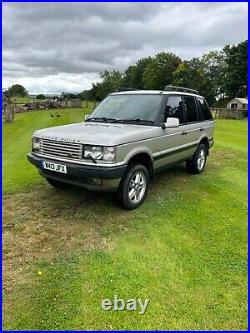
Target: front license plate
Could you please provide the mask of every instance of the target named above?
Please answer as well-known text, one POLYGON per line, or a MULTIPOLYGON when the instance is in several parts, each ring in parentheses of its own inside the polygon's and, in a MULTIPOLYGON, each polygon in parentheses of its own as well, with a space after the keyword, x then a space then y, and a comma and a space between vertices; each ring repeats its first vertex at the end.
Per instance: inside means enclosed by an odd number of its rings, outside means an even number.
POLYGON ((43 165, 44 169, 45 169, 61 173, 67 173, 67 167, 64 165, 59 164, 51 162, 43 161, 43 165))

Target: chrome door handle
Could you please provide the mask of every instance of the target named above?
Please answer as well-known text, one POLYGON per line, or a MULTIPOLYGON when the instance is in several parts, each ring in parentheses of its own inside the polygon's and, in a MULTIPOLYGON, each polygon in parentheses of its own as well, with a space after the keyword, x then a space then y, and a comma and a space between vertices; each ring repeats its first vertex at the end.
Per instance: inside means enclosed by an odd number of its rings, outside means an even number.
POLYGON ((201 132, 205 130, 204 128, 200 128, 200 132, 201 132))
POLYGON ((184 136, 188 134, 188 132, 184 131, 182 133, 183 137, 184 136))

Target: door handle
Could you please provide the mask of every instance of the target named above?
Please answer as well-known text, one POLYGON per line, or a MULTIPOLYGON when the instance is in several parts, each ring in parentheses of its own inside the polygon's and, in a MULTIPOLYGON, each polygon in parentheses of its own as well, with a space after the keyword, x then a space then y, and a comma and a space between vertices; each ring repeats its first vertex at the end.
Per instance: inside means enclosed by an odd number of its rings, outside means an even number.
POLYGON ((188 134, 188 132, 184 131, 182 133, 183 137, 184 136, 188 134))
POLYGON ((204 130, 204 128, 200 128, 200 132, 203 132, 204 130))

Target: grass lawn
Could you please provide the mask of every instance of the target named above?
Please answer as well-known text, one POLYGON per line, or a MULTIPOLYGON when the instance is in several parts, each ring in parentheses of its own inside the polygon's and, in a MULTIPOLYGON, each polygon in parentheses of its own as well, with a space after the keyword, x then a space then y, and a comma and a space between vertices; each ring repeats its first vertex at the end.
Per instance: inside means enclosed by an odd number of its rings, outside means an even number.
POLYGON ((81 189, 55 190, 46 183, 26 160, 26 154, 30 148, 30 136, 35 129, 62 124, 81 121, 88 109, 62 110, 63 117, 56 119, 50 118, 49 111, 30 112, 16 115, 14 124, 3 125, 3 189, 4 193, 3 234, 3 270, 4 280, 3 329, 8 330, 128 330, 136 329, 175 330, 247 330, 247 133, 247 121, 217 120, 216 125, 215 146, 211 151, 205 172, 201 175, 189 175, 182 164, 156 176, 146 201, 138 210, 124 211, 115 205, 110 194, 91 193, 81 189), (145 315, 140 315, 136 312, 102 311, 101 300, 105 298, 113 299, 115 294, 125 299, 134 298, 151 299, 145 315))

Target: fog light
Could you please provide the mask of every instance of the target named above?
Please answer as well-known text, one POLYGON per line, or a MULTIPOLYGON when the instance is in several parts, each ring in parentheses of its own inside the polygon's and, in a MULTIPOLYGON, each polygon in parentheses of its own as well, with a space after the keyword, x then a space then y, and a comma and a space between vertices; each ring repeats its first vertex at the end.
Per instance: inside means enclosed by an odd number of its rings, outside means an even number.
POLYGON ((102 185, 102 179, 97 178, 93 178, 93 182, 97 185, 102 185))
POLYGON ((87 182, 92 185, 96 185, 101 186, 102 184, 102 179, 96 178, 89 178, 88 177, 87 182))

